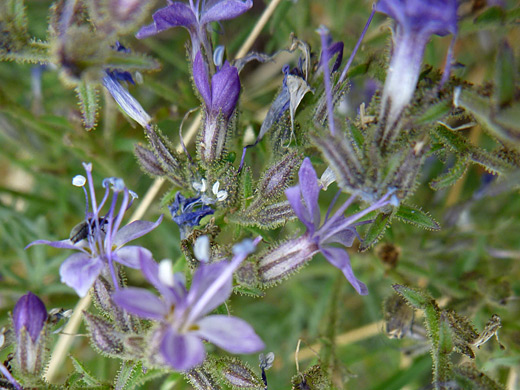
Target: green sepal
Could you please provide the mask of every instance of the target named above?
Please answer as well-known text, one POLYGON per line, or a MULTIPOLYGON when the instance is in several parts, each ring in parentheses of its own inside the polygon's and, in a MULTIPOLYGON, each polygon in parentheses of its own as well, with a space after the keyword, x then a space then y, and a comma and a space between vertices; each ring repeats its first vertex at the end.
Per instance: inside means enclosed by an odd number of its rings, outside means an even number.
POLYGON ((149 381, 165 375, 168 371, 167 370, 144 368, 141 362, 124 362, 121 367, 115 379, 114 386, 115 389, 133 390, 149 381))
POLYGON ((112 68, 129 71, 146 70, 151 71, 160 69, 160 63, 156 60, 146 55, 138 53, 133 52, 129 53, 111 50, 108 54, 104 61, 104 66, 108 68, 112 68))
POLYGON ((429 306, 436 303, 433 299, 428 293, 412 288, 403 285, 397 284, 392 285, 392 286, 396 292, 400 295, 414 308, 419 309, 425 310, 429 306))
POLYGON ((495 64, 495 88, 494 99, 497 106, 502 107, 511 103, 514 98, 516 85, 515 84, 515 66, 514 55, 512 50, 508 43, 504 41, 499 46, 497 57, 495 64))
POLYGON ((462 108, 471 113, 480 124, 489 132, 491 136, 496 137, 497 139, 507 143, 516 148, 520 148, 520 127, 518 107, 512 107, 508 110, 497 112, 490 98, 478 95, 471 91, 463 89, 456 90, 456 96, 454 100, 455 105, 462 108))
POLYGON ((501 384, 496 382, 488 376, 478 370, 474 363, 470 362, 466 362, 452 369, 454 381, 458 384, 459 388, 467 390, 505 390, 505 387, 501 384))
POLYGON ((435 103, 427 108, 414 122, 415 124, 420 125, 436 122, 437 120, 441 120, 443 118, 448 114, 452 107, 451 101, 447 100, 442 100, 435 103))
POLYGON ((452 167, 446 172, 440 175, 434 179, 430 182, 430 187, 435 190, 443 189, 451 186, 455 184, 458 180, 462 178, 467 169, 468 165, 468 158, 463 155, 457 155, 456 160, 452 167))
POLYGON ((217 378, 222 384, 230 387, 234 390, 244 389, 255 390, 264 390, 264 385, 262 381, 258 376, 246 363, 241 361, 235 357, 222 357, 224 358, 211 359, 206 366, 211 373, 213 377, 217 378))
MULTIPOLYGON (((0 26, 2 26, 2 34, 6 30, 11 37, 17 41, 22 42, 25 40, 27 32, 27 20, 24 1, 22 0, 3 0, 0 4, 0 26)), ((5 39, 2 36, 0 39, 5 39)))
POLYGON ((256 298, 261 298, 265 296, 265 292, 261 289, 255 287, 238 285, 234 287, 234 292, 235 292, 242 295, 250 296, 256 298))
POLYGON ((79 104, 82 117, 83 124, 86 130, 89 131, 95 128, 97 124, 98 116, 98 109, 99 105, 98 98, 98 90, 94 84, 82 79, 79 83, 76 88, 76 92, 79 100, 79 104))
MULTIPOLYGON (((0 49, 0 60, 7 61, 13 61, 19 63, 23 63, 46 64, 50 62, 49 48, 48 43, 35 40, 33 40, 28 43, 24 43, 19 49, 15 49, 6 51, 0 49)), ((0 42, 0 46, 1 44, 4 42, 0 42)))
POLYGON ((422 211, 420 208, 408 205, 401 205, 395 213, 395 217, 402 221, 422 228, 428 230, 440 230, 440 225, 434 218, 430 216, 428 212, 422 211))
POLYGON ((367 250, 374 246, 382 237, 387 227, 389 226, 395 212, 395 211, 388 213, 379 213, 371 224, 364 238, 362 243, 360 245, 359 250, 362 252, 367 250))
POLYGON ((99 386, 103 385, 94 375, 90 373, 82 363, 72 356, 70 356, 70 358, 74 367, 75 372, 80 375, 81 380, 85 385, 90 386, 99 386))

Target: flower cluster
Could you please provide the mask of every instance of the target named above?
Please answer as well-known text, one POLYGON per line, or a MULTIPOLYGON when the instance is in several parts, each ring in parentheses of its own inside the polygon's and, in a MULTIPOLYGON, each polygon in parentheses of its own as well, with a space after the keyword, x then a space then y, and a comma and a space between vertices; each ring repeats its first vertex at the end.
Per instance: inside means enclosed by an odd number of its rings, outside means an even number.
POLYGON ((228 299, 232 291, 232 279, 233 273, 241 263, 254 249, 256 244, 251 241, 245 241, 235 246, 233 259, 229 262, 224 261, 210 264, 203 264, 195 271, 189 292, 186 288, 183 275, 164 272, 172 267, 168 264, 169 260, 164 260, 159 265, 144 251, 140 251, 140 266, 144 276, 162 294, 162 299, 145 289, 137 288, 125 288, 115 293, 112 298, 120 307, 140 317, 156 321, 157 325, 151 336, 152 351, 160 350, 160 358, 152 357, 156 364, 171 366, 174 370, 186 371, 202 363, 205 356, 204 346, 202 340, 206 340, 232 353, 254 353, 263 349, 264 345, 251 326, 241 319, 231 316, 208 314, 228 299))
POLYGON ((162 215, 156 222, 140 221, 134 221, 121 227, 124 215, 137 195, 128 189, 121 178, 108 178, 103 181, 105 193, 100 203, 97 202, 92 175, 92 164, 83 163, 87 178, 80 175, 74 177, 73 185, 84 188, 86 200, 85 219, 72 230, 70 238, 59 241, 38 240, 31 243, 27 247, 40 244, 48 245, 56 248, 69 249, 77 251, 66 259, 60 267, 60 274, 62 282, 73 288, 79 296, 85 296, 103 270, 109 270, 116 290, 120 283, 112 263, 116 262, 131 268, 139 268, 138 254, 140 250, 149 253, 147 249, 137 246, 124 246, 129 242, 134 240, 148 233, 157 227, 162 222, 162 215), (107 214, 102 215, 102 210, 107 202, 111 190, 113 194, 107 214), (120 196, 121 200, 118 208, 118 200, 120 196), (88 190, 84 187, 87 182, 88 190))

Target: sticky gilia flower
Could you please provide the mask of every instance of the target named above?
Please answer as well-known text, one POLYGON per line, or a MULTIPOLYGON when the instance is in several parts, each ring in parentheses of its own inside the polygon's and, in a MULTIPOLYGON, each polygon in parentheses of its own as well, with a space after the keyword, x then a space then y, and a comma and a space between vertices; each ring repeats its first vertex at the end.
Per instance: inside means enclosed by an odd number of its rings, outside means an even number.
POLYGON ((248 0, 244 1, 240 0, 195 0, 190 0, 189 5, 182 2, 169 2, 169 5, 156 11, 153 15, 153 23, 149 25, 142 27, 136 35, 137 39, 142 39, 166 30, 173 27, 181 26, 187 29, 190 35, 192 43, 193 54, 197 53, 200 49, 201 42, 208 50, 207 40, 205 32, 206 27, 209 23, 232 19, 242 14, 251 8, 253 4, 253 0, 248 0))
POLYGON ((369 207, 347 218, 343 214, 356 198, 352 195, 330 218, 328 212, 324 222, 320 227, 321 218, 318 202, 320 187, 316 173, 309 159, 307 157, 302 164, 299 171, 299 184, 286 190, 286 195, 297 217, 303 222, 307 229, 304 235, 295 239, 287 241, 261 257, 259 261, 259 273, 263 282, 269 284, 282 279, 307 262, 317 253, 321 252, 330 264, 341 270, 347 279, 359 294, 366 295, 368 291, 366 285, 357 279, 353 272, 347 250, 333 245, 338 244, 345 247, 350 247, 357 236, 356 226, 366 222, 356 222, 361 218, 371 212, 390 204, 396 205, 397 198, 389 193, 369 207))
POLYGON ((16 363, 22 373, 33 376, 38 375, 42 368, 44 363, 45 339, 45 327, 47 320, 47 311, 43 302, 33 292, 28 292, 19 299, 14 308, 12 318, 16 339, 16 347, 15 351, 16 363))
MULTIPOLYGON (((380 0, 377 5, 376 10, 386 14, 395 19, 396 23, 394 35, 394 46, 383 93, 381 115, 387 115, 387 127, 393 126, 398 119, 405 106, 410 102, 417 83, 426 43, 433 34, 442 36, 457 33, 457 0, 380 0)), ((448 76, 451 59, 451 48, 447 60, 444 78, 448 76)))
MULTIPOLYGON (((69 239, 58 241, 37 240, 27 246, 43 244, 58 248, 71 249, 77 251, 66 259, 61 265, 60 270, 61 281, 75 290, 80 297, 85 296, 103 270, 109 269, 115 289, 119 288, 119 284, 113 263, 114 261, 132 268, 139 268, 138 251, 150 252, 146 249, 138 246, 124 246, 129 242, 143 236, 157 227, 162 222, 162 215, 156 222, 142 221, 138 220, 122 227, 121 224, 125 213, 132 204, 136 195, 126 187, 122 179, 116 178, 108 178, 103 181, 105 193, 101 203, 97 203, 92 176, 92 165, 83 163, 87 175, 88 191, 83 187, 85 193, 87 204, 84 221, 77 225, 72 231, 69 239), (101 212, 107 201, 111 190, 113 194, 108 212, 102 217, 101 212), (89 193, 90 197, 92 211, 89 211, 89 193), (118 209, 117 207, 119 198, 121 198, 118 209)), ((73 181, 77 184, 84 182, 76 176, 73 181)))
POLYGON ((240 91, 240 81, 237 68, 232 66, 226 61, 222 67, 218 69, 211 79, 211 84, 208 75, 208 70, 202 56, 200 50, 196 55, 193 64, 193 75, 196 86, 203 100, 205 108, 205 121, 202 136, 201 149, 201 153, 203 160, 212 161, 219 158, 223 151, 226 138, 229 118, 235 109, 238 99, 240 91), (221 121, 218 119, 222 115, 221 121))
POLYGON ((177 274, 173 277, 165 277, 159 272, 160 268, 148 254, 142 251, 140 256, 142 275, 161 293, 162 299, 147 290, 139 288, 124 288, 113 294, 113 301, 127 311, 140 317, 157 321, 158 325, 151 332, 149 345, 152 355, 150 359, 154 364, 169 366, 178 371, 186 371, 202 363, 205 357, 203 340, 208 341, 229 352, 246 354, 258 352, 264 348, 264 344, 250 325, 237 317, 222 315, 207 315, 228 299, 232 291, 232 274, 257 244, 248 240, 235 248, 233 259, 229 262, 225 261, 211 264, 202 264, 195 272, 189 292, 185 286, 182 275, 177 274))

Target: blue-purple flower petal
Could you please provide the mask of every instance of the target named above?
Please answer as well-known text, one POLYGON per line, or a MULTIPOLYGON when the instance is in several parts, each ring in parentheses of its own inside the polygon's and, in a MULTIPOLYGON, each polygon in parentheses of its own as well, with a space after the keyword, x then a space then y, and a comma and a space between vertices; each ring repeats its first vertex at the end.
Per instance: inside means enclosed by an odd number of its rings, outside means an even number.
POLYGON ((142 27, 136 35, 137 39, 142 39, 166 30, 173 27, 180 26, 184 27, 191 31, 195 30, 198 24, 196 16, 187 4, 180 2, 175 2, 165 7, 158 10, 153 14, 154 23, 153 24, 142 27))
POLYGON ((179 371, 186 371, 202 363, 205 357, 205 351, 203 343, 198 336, 192 333, 182 334, 177 333, 174 329, 170 328, 166 332, 162 340, 160 351, 163 358, 170 366, 179 371))
MULTIPOLYGON (((222 273, 229 265, 229 263, 225 261, 221 261, 221 262, 210 264, 209 265, 201 264, 194 275, 191 287, 187 298, 189 307, 195 304, 206 290, 222 273)), ((228 299, 232 291, 232 281, 231 277, 213 296, 199 313, 200 317, 212 311, 228 299)))
POLYGON ((155 295, 146 289, 134 288, 128 287, 115 292, 112 296, 113 301, 122 308, 131 313, 143 318, 155 320, 159 320, 163 318, 167 315, 169 309, 165 303, 155 295))
POLYGON ((320 189, 318 182, 318 178, 316 173, 309 158, 305 158, 299 170, 299 185, 301 193, 305 202, 306 208, 315 228, 319 227, 320 221, 320 212, 318 202, 318 200, 320 189))
POLYGON ((195 57, 193 64, 193 75, 195 84, 205 103, 207 107, 212 107, 212 96, 210 84, 207 71, 200 51, 198 51, 195 57))
POLYGON ((348 253, 344 249, 328 246, 320 246, 320 250, 325 257, 332 265, 341 270, 347 279, 360 295, 368 295, 368 290, 365 284, 358 280, 355 276, 352 269, 348 253))
POLYGON ((173 289, 169 286, 165 285, 159 278, 159 271, 158 264, 153 259, 151 255, 149 256, 143 252, 140 258, 140 268, 144 276, 159 292, 163 297, 165 301, 168 305, 174 305, 178 307, 183 305, 182 301, 183 301, 187 294, 185 286, 180 284, 176 285, 173 289))
POLYGON ((33 342, 36 342, 44 326, 47 316, 46 307, 39 297, 31 292, 28 292, 19 299, 14 307, 12 316, 13 318, 14 329, 17 336, 19 336, 22 329, 25 328, 33 342))
POLYGON ((225 118, 228 119, 235 109, 238 99, 240 91, 240 82, 237 68, 232 66, 226 61, 223 66, 213 77, 211 83, 211 92, 212 96, 211 101, 211 109, 215 115, 221 110, 225 118))
POLYGON ((98 257, 92 258, 84 253, 75 253, 67 258, 60 267, 61 282, 64 283, 75 290, 80 297, 84 297, 86 295, 105 266, 104 262, 98 257))
POLYGON ((78 246, 74 244, 68 239, 64 240, 58 241, 38 240, 34 241, 27 245, 24 249, 27 249, 35 245, 47 245, 55 248, 66 249, 80 250, 82 249, 78 246))
POLYGON ((313 221, 310 220, 310 216, 308 211, 302 201, 301 197, 301 193, 300 186, 296 185, 285 190, 285 194, 293 210, 298 218, 304 223, 307 228, 309 232, 314 233, 315 230, 313 221))
POLYGON ((139 220, 131 222, 131 223, 123 227, 115 234, 113 244, 118 248, 126 244, 126 243, 136 239, 148 233, 156 228, 162 221, 163 215, 161 215, 156 222, 144 221, 139 220))
POLYGON ((212 7, 210 7, 203 12, 200 22, 201 25, 204 25, 208 23, 213 22, 232 19, 239 16, 251 8, 253 4, 253 0, 248 0, 244 1, 240 0, 224 0, 216 2, 212 7))
POLYGON ((114 260, 128 267, 136 269, 140 269, 140 257, 145 256, 152 257, 151 253, 148 249, 138 246, 126 246, 119 249, 114 253, 114 260))
POLYGON ((236 317, 221 315, 211 315, 200 320, 197 324, 200 328, 196 333, 201 337, 227 351, 234 353, 248 354, 258 352, 265 348, 265 344, 255 332, 253 328, 245 321, 236 317))

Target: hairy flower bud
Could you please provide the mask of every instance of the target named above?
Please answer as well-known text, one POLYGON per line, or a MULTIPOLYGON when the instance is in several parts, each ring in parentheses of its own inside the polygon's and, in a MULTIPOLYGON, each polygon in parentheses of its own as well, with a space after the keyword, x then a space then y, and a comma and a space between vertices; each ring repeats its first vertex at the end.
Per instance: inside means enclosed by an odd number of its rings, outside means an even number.
POLYGON ((12 317, 13 325, 16 337, 16 349, 15 351, 16 363, 23 374, 29 376, 37 376, 41 371, 44 361, 45 339, 45 327, 47 319, 47 312, 44 303, 33 293, 29 292, 18 300, 14 308, 12 317))
POLYGON ((302 237, 284 242, 284 243, 261 256, 258 264, 259 268, 259 275, 261 282, 267 285, 273 284, 282 280, 293 273, 307 262, 311 260, 314 255, 319 251, 318 245, 311 240, 308 239, 308 235, 303 235, 302 237))

